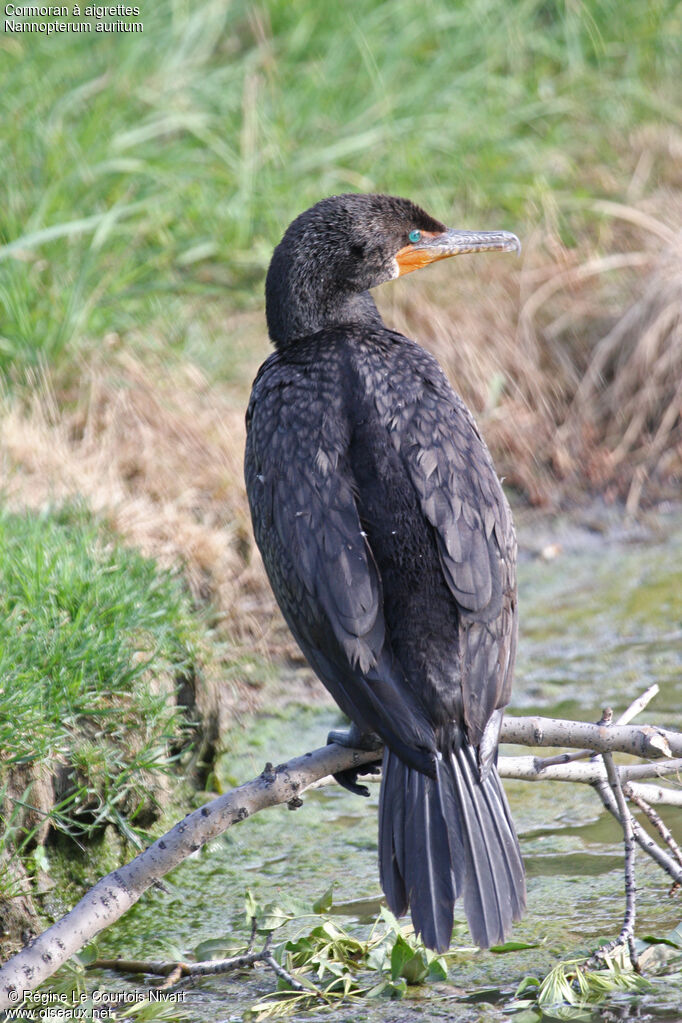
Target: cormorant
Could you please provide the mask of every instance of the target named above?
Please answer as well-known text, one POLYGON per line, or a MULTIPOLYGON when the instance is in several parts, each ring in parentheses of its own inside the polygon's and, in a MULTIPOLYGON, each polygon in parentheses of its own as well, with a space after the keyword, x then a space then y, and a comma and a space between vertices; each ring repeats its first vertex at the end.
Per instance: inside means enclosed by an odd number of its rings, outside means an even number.
MULTIPOLYGON (((442 951, 450 945, 455 899, 461 895, 473 939, 483 948, 501 942, 525 906, 524 871, 517 839, 496 768, 499 731, 512 684, 517 628, 515 567, 516 543, 511 514, 487 449, 469 410, 451 387, 435 359, 418 344, 385 326, 368 289, 456 253, 520 250, 518 239, 508 232, 451 231, 409 200, 383 195, 346 194, 323 199, 292 222, 274 252, 265 283, 268 331, 276 349, 257 373, 247 414, 246 482, 256 540, 280 608, 304 656, 352 723, 350 732, 329 737, 355 747, 384 749, 379 813, 380 880, 390 908, 398 916, 410 908, 414 927, 428 947, 442 951)), ((357 773, 347 771, 340 780, 357 792, 357 773)))

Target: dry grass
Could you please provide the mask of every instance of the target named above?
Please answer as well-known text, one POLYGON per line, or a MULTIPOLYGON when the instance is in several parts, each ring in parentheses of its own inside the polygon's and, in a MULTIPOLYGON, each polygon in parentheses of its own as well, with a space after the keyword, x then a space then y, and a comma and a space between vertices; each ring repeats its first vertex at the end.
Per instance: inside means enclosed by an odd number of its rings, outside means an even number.
POLYGON ((680 477, 682 466, 682 230, 676 234, 661 225, 662 249, 647 268, 648 272, 635 299, 594 347, 560 432, 562 437, 591 435, 597 438, 597 447, 586 467, 591 481, 597 486, 612 488, 626 497, 627 510, 634 514, 640 504, 647 481, 657 482, 680 477))
POLYGON ((522 269, 515 272, 507 260, 490 257, 477 261, 475 277, 469 264, 446 265, 409 287, 399 285, 384 305, 385 314, 397 328, 420 338, 434 353, 475 412, 502 474, 531 503, 549 506, 593 492, 624 501, 633 515, 643 499, 654 499, 665 490, 678 490, 682 474, 682 193, 676 191, 639 205, 596 204, 610 253, 596 257, 585 248, 566 251, 549 232, 526 240, 522 269))
POLYGON ((126 352, 84 370, 78 395, 71 395, 70 410, 57 400, 46 377, 36 381, 28 403, 8 402, 0 423, 0 450, 4 493, 11 506, 35 507, 76 497, 82 498, 129 542, 167 566, 180 566, 197 601, 213 605, 220 636, 231 640, 239 651, 246 649, 264 654, 289 649, 290 641, 279 620, 250 531, 248 508, 243 485, 244 403, 228 391, 208 384, 196 366, 144 365, 126 352))

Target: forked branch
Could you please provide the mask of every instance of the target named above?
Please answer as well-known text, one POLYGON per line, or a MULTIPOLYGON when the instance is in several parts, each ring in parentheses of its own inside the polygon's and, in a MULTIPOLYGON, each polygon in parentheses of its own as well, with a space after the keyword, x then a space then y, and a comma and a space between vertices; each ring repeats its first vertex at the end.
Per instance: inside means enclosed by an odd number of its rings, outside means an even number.
MULTIPOLYGON (((95 936, 121 916, 140 898, 144 891, 207 842, 265 807, 286 803, 294 810, 306 788, 329 776, 376 760, 376 751, 351 750, 332 744, 273 768, 269 763, 259 777, 221 796, 188 815, 131 862, 101 879, 67 914, 0 968, 0 1010, 16 1003, 17 994, 33 990, 95 936)), ((648 726, 616 725, 609 727, 580 722, 535 717, 505 719, 501 740, 529 746, 565 746, 597 752, 622 752, 649 758, 668 758, 655 763, 620 769, 622 782, 674 773, 682 766, 682 734, 648 726)), ((595 781, 592 775, 578 778, 574 772, 601 772, 600 779, 605 777, 602 765, 573 763, 544 767, 540 758, 500 758, 501 776, 548 780, 595 781), (519 774, 519 761, 526 762, 526 774, 519 774)), ((651 839, 647 839, 659 851, 655 858, 677 880, 682 877, 680 866, 651 839)), ((634 828, 634 838, 642 845, 643 828, 634 828)))

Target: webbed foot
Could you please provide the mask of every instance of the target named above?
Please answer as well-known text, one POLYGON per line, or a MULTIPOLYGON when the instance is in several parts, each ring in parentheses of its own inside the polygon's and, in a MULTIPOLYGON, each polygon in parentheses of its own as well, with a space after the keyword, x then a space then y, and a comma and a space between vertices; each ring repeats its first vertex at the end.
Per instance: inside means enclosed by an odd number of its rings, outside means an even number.
MULTIPOLYGON (((327 744, 335 743, 346 748, 365 750, 374 750, 381 751, 383 747, 382 740, 373 732, 364 733, 352 722, 350 728, 346 730, 334 730, 329 732, 327 738, 327 744)), ((355 794, 368 797, 370 793, 367 787, 358 783, 358 774, 378 774, 380 770, 381 757, 378 757, 376 762, 363 765, 357 768, 350 768, 333 776, 340 785, 355 794)))

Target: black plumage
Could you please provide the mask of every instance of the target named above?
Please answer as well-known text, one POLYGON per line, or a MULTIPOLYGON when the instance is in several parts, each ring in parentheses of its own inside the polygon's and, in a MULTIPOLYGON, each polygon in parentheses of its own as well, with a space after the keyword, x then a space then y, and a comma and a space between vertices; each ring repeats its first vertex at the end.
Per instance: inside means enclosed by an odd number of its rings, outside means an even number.
POLYGON ((247 415, 246 481, 256 539, 283 615, 310 664, 354 725, 348 743, 373 741, 384 744, 379 820, 379 861, 382 885, 392 911, 402 915, 410 907, 414 926, 428 946, 442 951, 450 944, 455 899, 461 895, 473 939, 483 947, 501 942, 525 906, 524 873, 518 843, 495 765, 503 709, 509 700, 516 644, 516 543, 511 515, 487 449, 466 406, 450 386, 436 361, 415 342, 384 326, 368 289, 438 259, 461 252, 518 249, 514 235, 450 231, 408 200, 378 195, 345 195, 325 199, 295 219, 274 252, 266 283, 267 321, 276 350, 257 374, 247 415))

